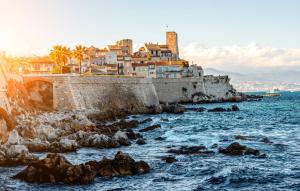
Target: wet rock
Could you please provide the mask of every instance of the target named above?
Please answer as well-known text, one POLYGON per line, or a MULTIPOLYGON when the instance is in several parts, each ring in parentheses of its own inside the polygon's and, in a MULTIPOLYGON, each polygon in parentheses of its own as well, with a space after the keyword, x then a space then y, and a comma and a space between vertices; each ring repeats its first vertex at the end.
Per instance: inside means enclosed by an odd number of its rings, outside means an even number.
POLYGON ((34 162, 27 166, 27 168, 22 171, 14 176, 12 177, 15 179, 20 179, 28 182, 47 183, 54 183, 63 182, 69 184, 86 184, 92 182, 96 176, 119 176, 134 175, 139 174, 146 173, 150 171, 150 166, 146 162, 142 161, 137 162, 128 155, 121 152, 117 152, 114 159, 108 159, 104 158, 100 162, 95 161, 91 161, 84 164, 76 165, 71 164, 66 158, 61 155, 52 153, 47 155, 47 157, 41 160, 34 162))
POLYGON ((168 155, 170 156, 165 156, 161 158, 161 159, 167 163, 173 163, 177 161, 177 159, 175 157, 175 156, 168 155))
POLYGON ((229 109, 218 107, 212 109, 208 109, 208 112, 227 112, 228 110, 229 109))
POLYGON ((141 121, 140 120, 140 124, 151 122, 153 120, 150 118, 146 118, 148 119, 145 119, 141 121))
POLYGON ((185 112, 185 107, 181 105, 177 104, 167 104, 162 106, 163 112, 176 114, 180 114, 185 112))
POLYGON ((139 161, 137 162, 128 155, 123 153, 120 151, 115 155, 114 159, 110 159, 104 158, 100 162, 96 162, 94 161, 86 163, 86 164, 90 164, 96 171, 98 176, 109 176, 107 177, 116 176, 120 176, 133 175, 146 173, 150 171, 150 167, 147 163, 143 161, 139 161))
POLYGON ((119 127, 121 129, 131 129, 136 127, 141 123, 137 120, 133 120, 129 121, 124 120, 120 120, 120 121, 113 124, 115 126, 119 127))
POLYGON ((265 137, 261 139, 260 142, 262 142, 268 144, 274 143, 267 137, 265 137))
POLYGON ((31 139, 24 141, 23 145, 24 144, 27 147, 30 152, 45 152, 49 151, 50 145, 51 144, 47 141, 41 141, 40 139, 36 138, 35 139, 31 139))
POLYGON ((140 140, 139 138, 136 142, 136 144, 141 145, 142 145, 146 144, 145 140, 140 138, 140 140))
POLYGON ((28 164, 37 160, 38 158, 29 152, 26 146, 22 145, 1 145, 0 148, 0 166, 14 166, 28 164))
POLYGON ((240 110, 238 106, 236 105, 232 105, 232 109, 231 107, 232 111, 239 111, 240 110))
POLYGON ((161 137, 157 137, 156 139, 155 137, 155 140, 160 141, 162 141, 166 139, 166 138, 161 137))
POLYGON ((235 111, 239 111, 240 110, 238 106, 236 105, 232 105, 232 107, 231 108, 227 108, 217 107, 212 109, 208 109, 208 112, 226 112, 235 111))
POLYGON ((127 136, 125 132, 118 131, 113 137, 113 139, 117 141, 120 145, 124 145, 127 146, 131 144, 128 137, 127 136))
POLYGON ((253 136, 246 136, 240 135, 236 135, 235 134, 234 139, 239 140, 254 140, 257 139, 253 136))
POLYGON ((143 138, 143 137, 140 133, 136 133, 131 129, 127 129, 126 132, 127 137, 131 140, 134 140, 138 138, 143 138))
POLYGON ((155 130, 153 129, 161 128, 161 125, 157 124, 158 125, 153 125, 142 129, 138 131, 141 132, 145 132, 155 130))
POLYGON ((219 144, 215 143, 210 147, 213 148, 217 148, 219 146, 217 145, 219 144))
POLYGON ((231 144, 226 148, 220 148, 219 151, 220 153, 228 155, 253 155, 258 156, 263 155, 260 151, 255 149, 251 148, 241 145, 237 142, 235 142, 231 144))
POLYGON ((207 109, 203 107, 198 107, 200 108, 186 108, 186 110, 191 111, 199 112, 203 112, 207 109))
POLYGON ((168 151, 169 153, 180 154, 214 154, 214 152, 212 151, 206 150, 208 149, 204 146, 189 146, 191 147, 186 146, 182 146, 178 149, 171 149, 168 151))
POLYGON ((73 165, 64 157, 58 154, 54 154, 50 153, 52 154, 48 154, 46 158, 30 164, 28 167, 13 177, 13 178, 18 179, 24 180, 28 182, 47 183, 53 183, 62 182, 72 184, 82 184, 90 182, 93 180, 96 174, 95 171, 93 174, 91 166, 85 165, 73 165))

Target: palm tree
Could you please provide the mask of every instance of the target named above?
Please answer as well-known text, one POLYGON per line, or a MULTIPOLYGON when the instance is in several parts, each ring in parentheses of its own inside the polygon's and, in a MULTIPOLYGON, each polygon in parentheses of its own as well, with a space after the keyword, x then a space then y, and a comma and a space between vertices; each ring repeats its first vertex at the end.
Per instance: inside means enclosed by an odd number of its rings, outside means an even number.
POLYGON ((51 60, 53 60, 57 65, 60 69, 60 70, 62 74, 62 67, 65 66, 69 59, 71 55, 71 53, 70 49, 65 46, 59 45, 55 45, 50 52, 49 56, 51 60))
POLYGON ((77 45, 73 51, 72 54, 75 59, 78 60, 79 64, 79 72, 81 76, 81 65, 84 58, 85 53, 87 52, 87 48, 81 45, 77 45))

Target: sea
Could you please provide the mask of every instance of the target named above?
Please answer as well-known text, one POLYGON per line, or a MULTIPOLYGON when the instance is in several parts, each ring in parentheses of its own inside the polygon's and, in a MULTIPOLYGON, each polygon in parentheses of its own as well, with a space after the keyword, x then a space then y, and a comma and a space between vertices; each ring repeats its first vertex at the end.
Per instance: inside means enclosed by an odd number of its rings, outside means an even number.
MULTIPOLYGON (((136 160, 145 160, 151 167, 150 173, 133 176, 106 178, 96 177, 93 183, 86 185, 44 184, 30 184, 22 181, 10 179, 13 175, 25 168, 25 166, 0 168, 0 190, 32 190, 36 191, 43 190, 80 190, 97 191, 104 190, 117 191, 121 190, 154 191, 178 190, 182 191, 187 190, 246 191, 277 191, 300 190, 300 92, 281 92, 281 97, 267 97, 260 101, 245 102, 237 103, 241 111, 215 113, 206 111, 198 112, 190 110, 182 114, 137 115, 130 117, 140 120, 149 118, 153 120, 133 130, 137 131, 144 127, 156 124, 160 124, 162 128, 142 133, 148 144, 138 145, 134 142, 129 146, 111 149, 82 148, 76 152, 64 154, 73 164, 78 164, 93 160, 100 160, 105 156, 111 158, 120 150, 130 155, 136 160), (215 143, 220 147, 226 147, 234 142, 238 142, 249 147, 257 149, 266 154, 265 158, 250 155, 240 156, 230 156, 219 153, 217 148, 211 148, 215 143), (175 147, 186 146, 198 146, 203 145, 216 153, 211 155, 196 154, 186 155, 174 155, 178 161, 171 164, 161 160, 161 157, 169 155, 168 150, 175 147), (247 136, 246 140, 235 140, 236 135, 247 136), (267 137, 272 143, 265 143, 260 140, 267 137), (160 136, 165 140, 154 140, 160 136)), ((231 107, 232 103, 217 103, 215 104, 189 104, 184 106, 191 108, 204 107, 208 109, 219 107, 231 107)), ((42 152, 41 157, 45 156, 42 152)))

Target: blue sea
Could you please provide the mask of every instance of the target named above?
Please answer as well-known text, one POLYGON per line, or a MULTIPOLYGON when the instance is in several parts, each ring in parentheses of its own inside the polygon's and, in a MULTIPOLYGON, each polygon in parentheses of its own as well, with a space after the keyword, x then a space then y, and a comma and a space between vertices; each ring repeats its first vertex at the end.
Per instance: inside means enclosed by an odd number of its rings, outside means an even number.
MULTIPOLYGON (((30 184, 9 178, 25 167, 7 168, 0 168, 0 188, 7 190, 113 190, 142 190, 147 191, 162 190, 213 190, 220 191, 253 190, 257 191, 264 190, 300 190, 300 92, 284 92, 281 97, 268 97, 259 102, 247 102, 237 103, 241 111, 217 113, 189 111, 183 114, 138 115, 138 119, 152 118, 153 121, 136 128, 135 132, 148 125, 161 124, 162 128, 142 133, 148 144, 138 145, 133 142, 130 146, 113 149, 81 149, 75 153, 64 154, 71 161, 77 164, 92 160, 101 160, 103 156, 113 157, 115 153, 119 150, 129 154, 136 160, 144 160, 150 164, 152 170, 148 174, 126 177, 103 178, 97 177, 93 183, 88 185, 42 184, 30 184), (166 163, 159 158, 168 155, 167 151, 173 146, 179 147, 184 145, 191 146, 205 145, 209 150, 215 151, 214 155, 175 155, 178 161, 171 164, 166 163), (261 158, 249 155, 245 156, 227 156, 219 153, 217 148, 211 149, 212 144, 217 144, 221 147, 225 147, 236 141, 249 147, 257 149, 266 154, 267 158, 261 158), (248 140, 234 140, 235 135, 251 136, 248 140), (264 136, 274 143, 267 144, 260 141, 264 136), (161 136, 166 139, 160 142, 154 139, 161 136), (170 120, 164 122, 162 118, 170 120)), ((222 107, 230 107, 232 103, 220 103, 216 104, 188 105, 185 107, 203 107, 207 108, 222 107)))

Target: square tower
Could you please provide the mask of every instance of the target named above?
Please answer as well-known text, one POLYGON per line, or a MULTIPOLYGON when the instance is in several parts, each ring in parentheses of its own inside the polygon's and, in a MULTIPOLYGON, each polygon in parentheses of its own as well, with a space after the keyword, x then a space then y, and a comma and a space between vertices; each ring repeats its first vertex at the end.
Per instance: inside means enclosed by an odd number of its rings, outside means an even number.
POLYGON ((168 46, 168 47, 171 51, 176 57, 178 60, 179 56, 178 41, 178 37, 176 32, 166 32, 166 43, 168 46))

